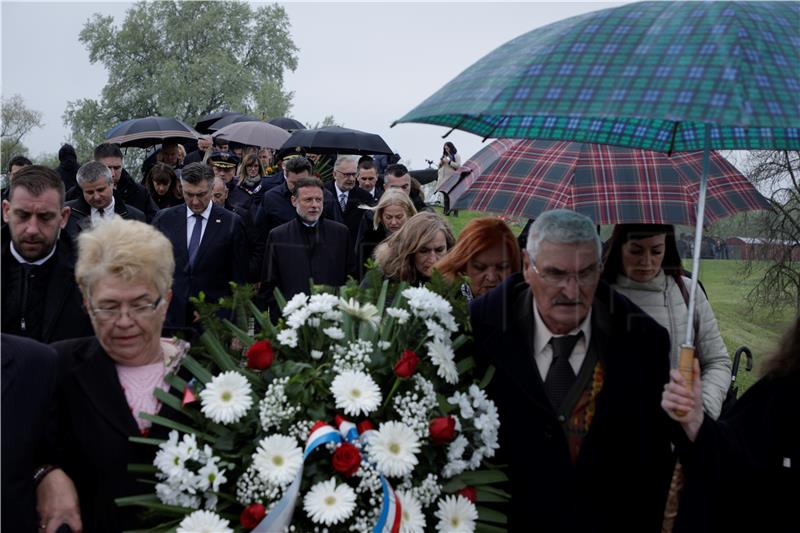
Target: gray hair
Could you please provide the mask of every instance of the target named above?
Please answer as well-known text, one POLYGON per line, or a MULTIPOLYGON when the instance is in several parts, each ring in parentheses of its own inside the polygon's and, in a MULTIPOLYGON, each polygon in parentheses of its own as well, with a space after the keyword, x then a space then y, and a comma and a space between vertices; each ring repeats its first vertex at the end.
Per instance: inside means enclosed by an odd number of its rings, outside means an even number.
POLYGON ((336 169, 340 168, 341 164, 347 162, 351 162, 357 166, 358 159, 352 155, 339 155, 336 160, 334 164, 333 168, 336 169))
POLYGON ((112 183, 112 170, 104 164, 98 161, 89 161, 79 168, 76 175, 76 179, 79 184, 86 183, 92 183, 103 177, 109 185, 112 183))
POLYGON ((531 262, 535 262, 538 250, 543 240, 553 243, 572 244, 590 242, 594 244, 597 252, 598 261, 601 261, 602 244, 594 223, 590 218, 571 210, 563 209, 557 209, 545 212, 537 218, 530 228, 526 246, 526 250, 531 262))
POLYGON ((207 165, 199 162, 195 162, 183 167, 181 174, 181 181, 194 185, 198 185, 200 182, 205 181, 209 183, 209 187, 213 187, 214 175, 214 171, 207 165))

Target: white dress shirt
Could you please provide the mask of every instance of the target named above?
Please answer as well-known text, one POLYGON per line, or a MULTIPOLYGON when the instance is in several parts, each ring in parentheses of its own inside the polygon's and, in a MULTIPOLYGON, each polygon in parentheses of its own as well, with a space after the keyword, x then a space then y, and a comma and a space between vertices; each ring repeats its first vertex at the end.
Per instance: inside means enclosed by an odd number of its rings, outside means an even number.
MULTIPOLYGON (((553 358, 552 346, 550 342, 551 337, 559 337, 565 335, 557 335, 551 332, 542 319, 534 298, 533 307, 535 320, 534 343, 534 358, 542 380, 545 380, 553 358)), ((591 337, 591 317, 592 313, 591 308, 587 315, 578 327, 568 333, 570 336, 582 331, 584 336, 579 338, 569 358, 570 365, 577 376, 584 361, 591 337)))
POLYGON ((107 207, 103 209, 103 213, 102 217, 99 210, 93 207, 91 209, 91 217, 92 225, 96 224, 100 221, 105 219, 109 219, 115 216, 114 207, 115 209, 115 198, 112 196, 111 202, 107 207))
MULTIPOLYGON (((186 227, 187 233, 187 249, 191 240, 191 236, 197 219, 194 217, 194 213, 187 205, 186 209, 187 223, 186 227)), ((214 202, 210 202, 206 208, 201 214, 202 220, 202 224, 200 242, 201 243, 209 220, 210 212, 214 202)))

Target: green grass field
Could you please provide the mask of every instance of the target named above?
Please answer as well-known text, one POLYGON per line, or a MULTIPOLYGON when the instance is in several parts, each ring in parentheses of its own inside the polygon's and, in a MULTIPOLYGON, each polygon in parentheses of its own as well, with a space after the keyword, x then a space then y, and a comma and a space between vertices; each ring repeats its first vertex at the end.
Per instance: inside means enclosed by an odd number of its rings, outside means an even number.
MULTIPOLYGON (((752 352, 757 365, 752 372, 746 372, 743 358, 737 378, 740 388, 740 394, 755 381, 758 360, 773 351, 783 333, 794 321, 793 309, 779 314, 770 314, 769 309, 763 306, 752 307, 745 298, 759 278, 763 265, 755 267, 748 277, 742 276, 743 262, 735 260, 702 260, 700 266, 700 280, 705 288, 719 324, 722 336, 731 357, 740 346, 747 346, 752 352)), ((445 217, 457 236, 469 220, 488 215, 473 211, 460 211, 458 217, 451 216, 445 217)), ((509 223, 514 234, 518 235, 525 223, 525 219, 510 219, 509 223)), ((685 261, 685 267, 691 270, 691 261, 685 261)), ((441 214, 441 208, 436 210, 441 214)))

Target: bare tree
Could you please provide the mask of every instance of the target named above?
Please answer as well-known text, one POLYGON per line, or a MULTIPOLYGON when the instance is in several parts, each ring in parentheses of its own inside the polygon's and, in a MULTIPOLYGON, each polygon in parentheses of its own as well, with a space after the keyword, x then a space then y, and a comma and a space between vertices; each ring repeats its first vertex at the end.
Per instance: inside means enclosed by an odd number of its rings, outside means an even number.
MULTIPOLYGON (((794 307, 796 314, 800 314, 800 262, 792 258, 800 248, 800 151, 760 151, 751 153, 748 162, 748 178, 769 198, 773 212, 763 212, 749 219, 765 242, 762 247, 769 262, 761 273, 761 277, 748 296, 749 302, 765 305, 776 313, 788 307, 794 307)), ((761 265, 751 257, 746 266, 746 275, 760 270, 761 265)))

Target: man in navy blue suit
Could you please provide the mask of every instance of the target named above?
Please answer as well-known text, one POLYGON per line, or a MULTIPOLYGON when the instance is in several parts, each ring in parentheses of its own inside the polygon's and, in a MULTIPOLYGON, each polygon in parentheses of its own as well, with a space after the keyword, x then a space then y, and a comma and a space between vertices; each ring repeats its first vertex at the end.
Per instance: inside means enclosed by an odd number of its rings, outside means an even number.
POLYGON ((210 167, 201 163, 192 163, 183 168, 181 179, 185 204, 160 211, 152 223, 171 241, 176 264, 173 285, 173 298, 168 311, 166 325, 172 327, 184 327, 192 324, 193 318, 193 309, 188 300, 203 290, 208 301, 214 301, 229 294, 229 282, 245 283, 247 274, 248 256, 244 224, 239 216, 211 202, 214 175, 210 167))
POLYGON ((369 193, 359 188, 357 184, 358 171, 356 157, 349 155, 338 156, 333 168, 333 174, 334 180, 327 182, 325 186, 335 199, 334 208, 338 211, 338 215, 350 231, 351 239, 355 242, 358 232, 360 222, 366 211, 362 206, 372 206, 376 202, 369 193))

